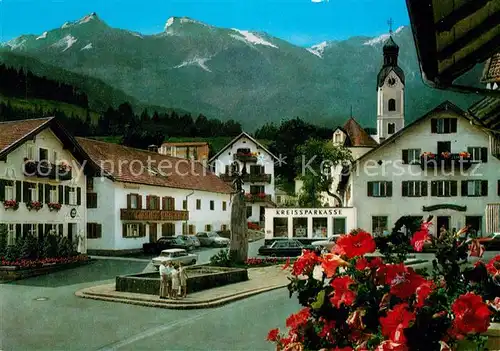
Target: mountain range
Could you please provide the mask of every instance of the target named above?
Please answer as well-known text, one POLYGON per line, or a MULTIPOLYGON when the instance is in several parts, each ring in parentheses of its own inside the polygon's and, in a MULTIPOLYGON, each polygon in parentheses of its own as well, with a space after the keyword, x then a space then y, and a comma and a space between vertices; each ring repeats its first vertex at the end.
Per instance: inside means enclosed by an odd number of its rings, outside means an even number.
MULTIPOLYGON (((357 120, 366 127, 374 127, 376 122, 376 78, 383 62, 382 47, 389 34, 378 37, 355 37, 341 41, 327 41, 308 48, 300 47, 266 33, 216 27, 185 17, 170 17, 161 33, 148 35, 110 27, 93 12, 77 21, 64 23, 61 27, 37 34, 22 35, 1 45, 0 60, 5 63, 20 66, 29 61, 39 74, 54 79, 63 79, 60 72, 65 72, 113 87, 108 90, 114 97, 100 98, 114 103, 125 98, 135 105, 183 109, 195 114, 202 113, 209 117, 238 120, 249 131, 266 122, 274 122, 298 116, 313 123, 335 127, 349 117, 351 107, 357 120)), ((406 122, 414 120, 445 100, 449 100, 466 109, 477 97, 436 90, 425 85, 422 81, 410 27, 400 27, 392 34, 400 49, 399 64, 406 74, 406 122)), ((480 66, 465 75, 466 83, 475 85, 479 82, 480 66)))

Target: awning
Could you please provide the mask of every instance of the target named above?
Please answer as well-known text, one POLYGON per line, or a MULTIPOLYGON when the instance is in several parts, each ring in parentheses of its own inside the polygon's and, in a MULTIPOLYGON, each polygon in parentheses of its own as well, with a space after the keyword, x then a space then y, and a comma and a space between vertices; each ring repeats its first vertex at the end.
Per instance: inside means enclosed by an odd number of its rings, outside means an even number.
POLYGON ((485 61, 499 51, 500 47, 500 0, 406 0, 418 56, 424 81, 434 87, 444 89, 452 87, 454 81, 477 64, 485 61))

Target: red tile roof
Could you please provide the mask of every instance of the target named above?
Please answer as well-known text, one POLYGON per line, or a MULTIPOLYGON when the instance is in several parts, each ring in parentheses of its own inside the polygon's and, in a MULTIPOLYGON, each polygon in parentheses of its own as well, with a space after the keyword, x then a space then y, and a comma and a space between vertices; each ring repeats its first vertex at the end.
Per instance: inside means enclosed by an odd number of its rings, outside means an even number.
POLYGON ((77 141, 93 161, 115 181, 134 183, 165 187, 197 190, 221 193, 230 193, 234 190, 218 177, 205 168, 201 163, 195 161, 163 155, 158 153, 85 138, 77 137, 77 141))
POLYGON ((31 119, 15 121, 0 122, 0 153, 5 149, 10 146, 21 140, 25 137, 51 120, 54 117, 46 117, 48 118, 31 119))
POLYGON ((204 146, 208 145, 208 142, 165 142, 161 145, 164 146, 204 146))
POLYGON ((483 83, 491 83, 500 81, 500 53, 496 53, 498 54, 494 54, 491 58, 486 61, 485 66, 483 71, 483 75, 481 81, 483 83))
POLYGON ((342 129, 347 133, 350 143, 346 146, 361 147, 377 147, 378 143, 360 126, 352 116, 345 124, 342 129))

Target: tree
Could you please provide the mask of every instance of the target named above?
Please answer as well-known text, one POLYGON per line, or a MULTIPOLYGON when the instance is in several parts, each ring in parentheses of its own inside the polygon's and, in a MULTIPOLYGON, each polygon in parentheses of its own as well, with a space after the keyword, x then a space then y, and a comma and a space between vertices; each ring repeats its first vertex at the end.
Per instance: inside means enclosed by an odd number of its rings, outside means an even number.
POLYGON ((298 178, 303 181, 303 186, 299 195, 299 205, 305 207, 319 207, 321 204, 321 194, 326 193, 341 202, 339 196, 332 192, 332 185, 335 173, 334 169, 352 161, 351 151, 344 147, 334 145, 330 142, 318 139, 312 138, 297 148, 298 152, 295 162, 298 178))

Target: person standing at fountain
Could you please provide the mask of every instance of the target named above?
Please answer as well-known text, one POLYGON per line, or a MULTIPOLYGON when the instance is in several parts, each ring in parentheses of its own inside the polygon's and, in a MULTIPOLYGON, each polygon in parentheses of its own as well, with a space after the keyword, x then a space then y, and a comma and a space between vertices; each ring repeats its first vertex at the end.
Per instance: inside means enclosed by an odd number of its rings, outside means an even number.
POLYGON ((171 273, 172 280, 171 293, 170 295, 172 299, 177 299, 179 292, 180 284, 180 280, 179 271, 176 266, 173 266, 171 273))
POLYGON ((166 299, 169 294, 169 283, 168 285, 169 277, 169 269, 167 265, 167 261, 165 260, 163 261, 162 261, 159 267, 160 279, 160 290, 159 295, 160 299, 166 299))
POLYGON ((181 297, 185 298, 187 295, 187 280, 188 276, 185 268, 182 263, 179 263, 179 269, 180 283, 181 293, 181 297))

